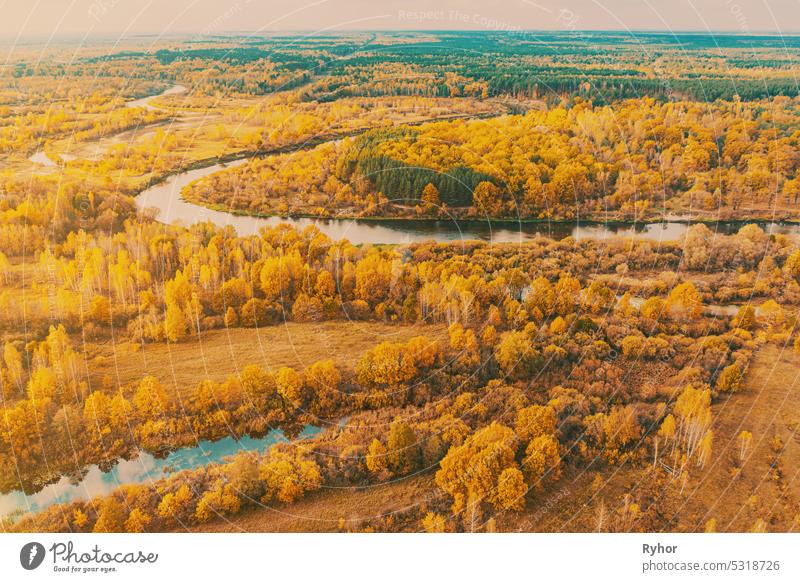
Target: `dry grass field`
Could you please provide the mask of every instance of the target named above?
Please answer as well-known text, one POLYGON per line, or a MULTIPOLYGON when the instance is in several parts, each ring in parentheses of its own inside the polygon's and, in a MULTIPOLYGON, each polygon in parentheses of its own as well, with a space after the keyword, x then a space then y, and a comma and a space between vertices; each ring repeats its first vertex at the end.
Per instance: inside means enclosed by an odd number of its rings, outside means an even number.
MULTIPOLYGON (((767 531, 795 531, 798 527, 800 488, 800 393, 796 388, 800 374, 800 357, 788 350, 768 344, 757 354, 741 392, 714 403, 715 453, 706 470, 693 473, 676 508, 682 531, 703 531, 710 519, 716 520, 716 530, 722 532, 750 532, 761 518, 767 531), (737 437, 745 429, 753 434, 752 444, 743 463, 738 461, 740 447, 737 437), (741 465, 741 471, 734 475, 736 465, 741 465)), ((431 473, 366 488, 322 489, 303 501, 286 508, 261 508, 196 530, 221 532, 250 531, 340 531, 342 519, 344 527, 378 517, 383 519, 414 504, 420 504, 437 490, 431 473)), ((604 503, 609 514, 615 511, 615 505, 642 477, 642 472, 627 465, 604 468, 597 483, 594 469, 571 468, 566 470, 559 484, 533 496, 527 501, 525 511, 497 514, 498 531, 582 532, 596 530, 599 506, 604 503)))
POLYGON ((702 481, 686 497, 686 515, 696 516, 697 528, 701 531, 706 520, 715 518, 718 531, 750 531, 759 518, 764 520, 768 531, 790 531, 798 529, 800 514, 800 381, 800 357, 789 348, 766 344, 757 354, 750 368, 742 391, 714 404, 714 455, 702 481), (738 475, 733 474, 734 463, 739 455, 738 435, 744 430, 753 433, 752 442, 738 475))
POLYGON ((286 507, 264 507, 219 521, 190 528, 189 532, 307 532, 314 533, 359 530, 363 522, 379 516, 386 520, 393 520, 395 514, 411 506, 420 504, 427 496, 436 491, 433 474, 425 474, 402 479, 391 483, 362 488, 324 488, 311 494, 305 499, 286 507))
POLYGON ((257 364, 266 369, 274 370, 282 366, 288 366, 300 370, 317 361, 331 358, 341 369, 352 369, 361 354, 382 341, 402 342, 420 334, 433 338, 446 337, 446 327, 442 325, 408 326, 353 321, 346 322, 299 323, 287 322, 280 325, 256 329, 236 328, 209 331, 174 344, 160 343, 147 344, 109 343, 99 346, 98 356, 91 366, 93 384, 109 375, 115 384, 122 385, 140 380, 144 375, 153 375, 166 385, 176 385, 184 389, 190 389, 202 380, 220 381, 251 364, 257 364))

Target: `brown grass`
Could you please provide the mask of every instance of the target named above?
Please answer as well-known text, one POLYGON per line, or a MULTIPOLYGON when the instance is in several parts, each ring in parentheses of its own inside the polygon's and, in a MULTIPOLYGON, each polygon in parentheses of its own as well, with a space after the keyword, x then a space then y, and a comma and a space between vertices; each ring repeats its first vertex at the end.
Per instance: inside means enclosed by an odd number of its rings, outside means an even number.
POLYGON ((403 342, 417 335, 440 338, 447 334, 444 325, 407 326, 370 322, 336 322, 315 323, 285 323, 280 325, 255 329, 236 328, 210 331, 176 344, 161 343, 140 345, 126 342, 102 344, 97 352, 99 357, 90 363, 93 383, 101 381, 104 376, 110 376, 114 384, 123 385, 140 380, 144 375, 154 375, 164 384, 188 388, 206 379, 220 381, 253 363, 274 370, 284 365, 300 370, 317 361, 330 358, 343 369, 352 369, 362 353, 383 341, 403 342))
POLYGON ((694 489, 686 494, 687 501, 684 513, 695 517, 694 529, 702 531, 704 523, 711 518, 716 518, 718 531, 750 531, 758 518, 763 519, 769 531, 783 532, 798 528, 797 518, 800 514, 800 392, 800 357, 788 348, 768 344, 758 352, 748 372, 743 390, 714 404, 714 442, 712 459, 698 478, 699 482, 694 489), (751 431, 753 438, 750 453, 736 479, 731 474, 738 451, 737 437, 744 430, 751 431), (778 437, 783 444, 783 448, 773 446, 773 437, 778 437))
POLYGON ((337 489, 325 488, 310 495, 305 499, 285 507, 262 507, 233 517, 226 521, 217 521, 188 528, 190 532, 316 532, 361 531, 364 523, 377 517, 385 517, 420 503, 435 488, 433 473, 400 479, 394 482, 365 488, 345 488, 337 489))
MULTIPOLYGON (((800 375, 800 356, 778 346, 768 344, 757 353, 747 374, 744 388, 736 394, 719 398, 712 406, 714 439, 712 456, 704 468, 691 465, 689 479, 675 506, 680 531, 704 531, 707 522, 714 517, 717 531, 724 532, 750 531, 758 519, 764 519, 768 531, 781 532, 797 530, 800 510, 800 393, 797 386, 800 375), (745 429, 753 434, 752 448, 737 477, 732 474, 739 451, 738 436, 745 429), (785 447, 777 453, 772 443, 777 435, 785 447)), ((604 484, 595 496, 590 485, 597 471, 565 473, 562 479, 530 499, 523 513, 506 515, 497 520, 503 531, 593 531, 596 526, 596 510, 600 499, 605 500, 609 511, 613 511, 621 496, 642 477, 631 467, 600 466, 604 484)))
MULTIPOLYGON (((713 405, 714 444, 712 457, 704 468, 692 466, 683 494, 677 499, 676 511, 679 531, 702 531, 709 519, 715 518, 717 531, 750 531, 758 519, 763 519, 769 532, 795 531, 800 508, 800 396, 797 385, 800 374, 800 356, 779 346, 767 345, 756 354, 746 377, 745 385, 739 393, 718 398, 713 405), (739 472, 734 475, 739 449, 737 437, 744 429, 754 434, 751 449, 739 472)), ((322 324, 293 324, 260 330, 234 330, 209 333, 201 340, 173 346, 148 346, 145 351, 151 371, 168 380, 173 371, 186 381, 208 375, 219 379, 246 363, 259 362, 266 366, 291 365, 298 367, 321 357, 331 357, 344 367, 351 367, 359 353, 385 339, 400 341, 424 331, 413 327, 398 327, 375 323, 326 323, 322 324), (215 356, 203 358, 203 353, 211 351, 215 356)), ((367 521, 421 503, 437 490, 431 474, 366 488, 326 488, 289 507, 253 509, 230 520, 196 526, 194 530, 221 532, 246 531, 316 532, 360 529, 367 521)), ((608 511, 641 475, 631 467, 604 467, 602 491, 594 492, 591 484, 597 471, 567 468, 560 481, 531 497, 524 512, 499 515, 497 521, 499 531, 594 531, 599 498, 611 504, 608 511)), ((425 327, 428 335, 444 335, 444 327, 425 327)))

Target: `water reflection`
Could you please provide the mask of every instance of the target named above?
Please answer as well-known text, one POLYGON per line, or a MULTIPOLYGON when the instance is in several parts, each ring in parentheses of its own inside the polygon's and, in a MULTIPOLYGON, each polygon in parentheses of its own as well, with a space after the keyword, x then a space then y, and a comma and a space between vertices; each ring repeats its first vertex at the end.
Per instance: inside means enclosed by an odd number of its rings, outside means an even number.
MULTIPOLYGON (((77 483, 65 476, 34 494, 27 495, 21 491, 0 495, 0 517, 17 512, 37 512, 53 504, 84 500, 108 495, 121 485, 143 483, 149 483, 163 477, 165 473, 197 468, 208 464, 222 462, 225 458, 242 451, 261 451, 278 442, 287 442, 286 438, 279 429, 260 439, 245 437, 239 440, 228 437, 214 442, 201 440, 197 447, 188 447, 174 451, 165 458, 159 459, 148 453, 142 452, 132 460, 119 460, 109 472, 104 472, 96 465, 91 465, 84 476, 77 483)), ((298 438, 307 438, 321 432, 318 427, 306 426, 298 438)))
MULTIPOLYGON (((355 244, 401 244, 426 241, 448 242, 462 240, 480 240, 494 242, 522 242, 543 236, 560 240, 570 236, 578 240, 591 238, 601 240, 617 236, 656 241, 675 241, 681 239, 691 225, 685 222, 643 223, 610 223, 532 222, 457 220, 372 220, 259 217, 240 215, 214 210, 185 201, 181 197, 181 191, 191 182, 222 170, 242 165, 249 160, 238 160, 225 165, 219 164, 178 174, 142 192, 135 200, 140 208, 156 208, 158 221, 166 224, 179 223, 185 226, 209 221, 220 227, 232 226, 241 237, 256 234, 262 227, 288 223, 301 229, 313 224, 333 240, 346 239, 355 244)), ((791 223, 766 222, 758 224, 769 233, 800 234, 800 225, 791 223)), ((711 229, 720 234, 735 234, 746 222, 726 222, 709 225, 711 229)))
POLYGON ((126 102, 125 105, 130 108, 142 107, 148 110, 159 110, 160 108, 150 104, 153 100, 160 97, 184 93, 188 89, 181 85, 174 85, 161 93, 138 99, 126 102))
MULTIPOLYGON (((161 108, 151 105, 151 101, 160 97, 184 93, 187 89, 183 86, 179 85, 174 85, 161 93, 138 99, 126 102, 125 106, 129 108, 143 107, 148 110, 160 110, 161 108)), ((29 161, 48 167, 56 167, 59 165, 43 150, 39 150, 29 157, 29 161)), ((62 153, 60 154, 54 154, 62 160, 66 162, 76 159, 76 156, 62 153)))

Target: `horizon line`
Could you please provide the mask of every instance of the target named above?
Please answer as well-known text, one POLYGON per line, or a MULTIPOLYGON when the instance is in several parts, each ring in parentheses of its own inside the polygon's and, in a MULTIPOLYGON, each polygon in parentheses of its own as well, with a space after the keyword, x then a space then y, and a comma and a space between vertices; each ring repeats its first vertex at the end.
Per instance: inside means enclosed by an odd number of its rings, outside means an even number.
POLYGON ((82 32, 68 32, 52 34, 41 33, 28 35, 0 34, 0 39, 28 40, 81 38, 85 40, 114 38, 119 39, 128 38, 173 37, 193 36, 197 38, 210 38, 230 36, 266 36, 278 34, 300 34, 314 36, 332 36, 356 33, 421 34, 444 33, 467 33, 480 34, 515 35, 523 33, 543 33, 569 36, 584 33, 654 34, 675 35, 688 34, 693 35, 726 35, 743 37, 760 36, 782 37, 791 36, 800 36, 800 29, 787 31, 718 29, 711 30, 703 29, 617 28, 577 29, 569 30, 557 29, 513 28, 499 30, 462 28, 424 29, 375 29, 348 29, 326 30, 296 29, 254 30, 232 30, 218 31, 212 34, 204 34, 204 31, 188 30, 167 32, 149 31, 130 33, 108 31, 89 34, 82 32))

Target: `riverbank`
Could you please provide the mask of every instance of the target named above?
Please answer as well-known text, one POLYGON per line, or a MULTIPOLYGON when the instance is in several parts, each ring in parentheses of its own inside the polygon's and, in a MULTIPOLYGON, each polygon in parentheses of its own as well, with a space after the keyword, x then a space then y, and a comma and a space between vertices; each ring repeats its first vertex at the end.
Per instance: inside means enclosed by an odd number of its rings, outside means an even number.
MULTIPOLYGON (((243 437, 239 440, 229 437, 214 441, 201 440, 194 445, 176 449, 159 457, 141 450, 130 458, 120 458, 104 464, 95 464, 85 468, 77 475, 59 475, 48 484, 35 493, 29 494, 19 490, 0 495, 0 518, 27 513, 35 513, 55 504, 66 504, 81 500, 89 500, 109 495, 121 486, 146 483, 151 484, 171 473, 194 469, 214 463, 219 463, 240 452, 262 452, 274 444, 281 442, 289 442, 281 430, 273 430, 261 438, 243 437)), ((310 438, 321 432, 321 428, 307 425, 294 441, 310 438)))
POLYGON ((633 221, 610 214, 574 219, 546 219, 535 217, 474 217, 466 209, 454 209, 451 217, 389 215, 375 216, 340 214, 333 216, 297 212, 269 214, 249 212, 184 196, 184 192, 193 182, 240 166, 251 160, 312 149, 326 143, 363 134, 367 129, 343 133, 317 136, 301 143, 262 150, 232 152, 222 156, 200 159, 148 180, 135 200, 140 209, 151 207, 158 209, 158 221, 168 224, 177 221, 185 226, 210 221, 220 226, 233 226, 241 236, 257 234, 260 228, 288 224, 301 228, 313 225, 335 240, 346 238, 355 244, 402 244, 425 241, 450 242, 461 240, 483 240, 493 242, 521 242, 542 236, 559 240, 569 237, 578 239, 589 238, 631 237, 663 242, 680 240, 692 224, 704 223, 719 234, 733 234, 747 224, 757 224, 771 234, 785 234, 800 235, 800 216, 768 214, 722 220, 708 214, 664 214, 633 221))
POLYGON ((763 216, 757 216, 750 218, 728 219, 720 219, 704 215, 673 217, 650 217, 637 220, 632 220, 591 215, 587 218, 575 219, 558 218, 504 217, 486 217, 481 219, 468 215, 458 215, 448 218, 437 216, 404 216, 400 215, 378 216, 367 216, 340 214, 335 216, 309 213, 278 213, 268 214, 232 209, 220 204, 212 204, 183 196, 182 200, 208 209, 233 215, 267 219, 274 219, 353 220, 364 222, 389 223, 440 223, 454 220, 461 223, 480 222, 490 222, 498 226, 529 225, 575 225, 591 227, 600 226, 624 228, 637 227, 643 228, 650 225, 660 226, 678 224, 689 226, 697 224, 704 224, 710 227, 721 225, 725 228, 727 234, 733 234, 740 228, 750 224, 784 226, 791 227, 800 226, 800 216, 796 217, 787 216, 779 218, 771 218, 763 216))
MULTIPOLYGON (((233 227, 240 236, 256 235, 261 228, 289 224, 301 230, 313 225, 333 240, 347 239, 354 244, 404 244, 429 241, 446 242, 480 240, 496 243, 520 243, 540 237, 546 237, 560 240, 570 237, 575 239, 625 237, 663 242, 680 240, 694 222, 685 218, 671 222, 579 221, 549 221, 537 219, 462 219, 455 217, 449 220, 420 218, 372 217, 355 218, 302 216, 265 216, 225 211, 188 201, 182 195, 185 187, 195 181, 227 169, 246 163, 247 159, 229 157, 229 161, 208 165, 198 162, 192 164, 193 169, 174 173, 166 178, 161 177, 136 197, 136 203, 140 209, 155 208, 158 221, 167 224, 177 222, 185 226, 209 221, 221 227, 233 227)), ((800 234, 800 223, 744 221, 718 222, 706 222, 719 234, 735 234, 743 225, 755 223, 771 233, 800 234)))

